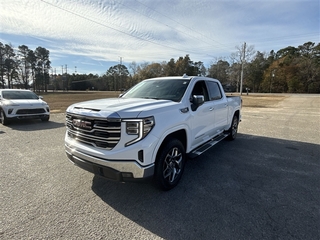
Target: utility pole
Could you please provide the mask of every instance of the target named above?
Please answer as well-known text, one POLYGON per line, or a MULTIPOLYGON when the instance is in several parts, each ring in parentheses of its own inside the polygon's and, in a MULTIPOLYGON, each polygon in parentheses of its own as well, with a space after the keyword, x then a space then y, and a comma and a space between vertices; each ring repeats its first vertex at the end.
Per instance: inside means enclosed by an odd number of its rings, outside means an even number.
POLYGON ((68 85, 67 72, 67 64, 65 64, 66 74, 65 72, 66 76, 65 74, 66 80, 66 91, 68 91, 68 85))
POLYGON ((120 64, 118 69, 119 73, 119 89, 123 88, 122 87, 121 80, 121 69, 119 68, 122 68, 122 57, 120 57, 120 64))
POLYGON ((56 79, 56 68, 54 68, 54 78, 53 76, 54 84, 54 90, 58 90, 55 88, 57 88, 56 79))
POLYGON ((62 81, 62 89, 64 92, 65 86, 65 84, 63 72, 63 65, 61 65, 62 69, 61 77, 62 81))
POLYGON ((242 95, 242 91, 243 79, 243 72, 245 60, 246 48, 246 42, 244 42, 244 43, 241 55, 242 55, 241 58, 241 72, 240 87, 240 95, 242 95))

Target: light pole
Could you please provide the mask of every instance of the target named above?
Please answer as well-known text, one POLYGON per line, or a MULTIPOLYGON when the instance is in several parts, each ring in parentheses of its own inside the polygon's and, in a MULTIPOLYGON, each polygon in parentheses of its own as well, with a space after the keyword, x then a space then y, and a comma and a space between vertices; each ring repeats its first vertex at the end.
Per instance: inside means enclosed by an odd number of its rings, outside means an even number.
POLYGON ((246 42, 244 42, 243 49, 241 55, 242 55, 241 58, 241 72, 240 87, 240 95, 242 95, 243 78, 243 73, 245 61, 246 47, 246 42))

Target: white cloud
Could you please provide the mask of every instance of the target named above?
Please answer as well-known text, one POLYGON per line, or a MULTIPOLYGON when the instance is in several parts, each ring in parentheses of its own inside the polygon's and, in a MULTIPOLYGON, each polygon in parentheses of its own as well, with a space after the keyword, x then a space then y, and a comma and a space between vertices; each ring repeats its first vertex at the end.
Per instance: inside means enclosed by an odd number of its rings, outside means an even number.
POLYGON ((92 0, 12 0, 0 4, 1 9, 0 22, 0 33, 6 36, 0 36, 3 42, 11 36, 17 45, 25 44, 45 47, 49 49, 55 62, 62 56, 71 55, 91 59, 96 65, 101 61, 117 61, 121 55, 127 62, 134 61, 138 62, 167 61, 171 58, 176 58, 190 54, 192 61, 208 61, 215 57, 226 56, 235 51, 235 46, 239 45, 245 41, 256 46, 256 50, 263 51, 278 50, 292 44, 302 44, 307 41, 319 41, 319 1, 272 1, 268 0, 252 1, 242 1, 182 0, 178 1, 124 0, 115 1, 107 0, 96 1, 92 0), (32 37, 33 41, 29 38, 29 43, 23 42, 27 37, 32 37))

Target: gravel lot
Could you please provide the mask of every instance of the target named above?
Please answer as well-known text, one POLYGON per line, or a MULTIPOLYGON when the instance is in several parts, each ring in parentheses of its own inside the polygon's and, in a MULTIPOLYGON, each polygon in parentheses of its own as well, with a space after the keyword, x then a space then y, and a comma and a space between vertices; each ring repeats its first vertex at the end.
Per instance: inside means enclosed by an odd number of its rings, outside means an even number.
POLYGON ((238 138, 234 142, 223 141, 199 157, 188 162, 181 182, 176 188, 168 192, 162 192, 149 183, 121 183, 108 181, 87 172, 71 164, 64 153, 64 113, 52 114, 50 123, 38 121, 15 122, 7 127, 0 125, 0 191, 0 239, 185 239, 320 239, 320 95, 292 95, 273 108, 243 108, 238 138))

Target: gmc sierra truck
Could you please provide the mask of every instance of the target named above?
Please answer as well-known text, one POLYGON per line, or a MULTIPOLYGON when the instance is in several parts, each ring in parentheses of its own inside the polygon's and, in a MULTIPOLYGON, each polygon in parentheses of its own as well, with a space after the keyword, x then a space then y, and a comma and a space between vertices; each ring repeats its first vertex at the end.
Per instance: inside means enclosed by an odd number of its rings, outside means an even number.
POLYGON ((241 98, 237 96, 226 96, 222 87, 218 80, 206 77, 185 75, 181 77, 165 77, 149 79, 142 81, 117 98, 100 99, 73 104, 67 108, 66 113, 65 151, 70 161, 76 165, 88 171, 106 178, 118 181, 129 181, 153 178, 155 183, 163 190, 169 190, 177 185, 182 176, 187 158, 195 158, 225 138, 232 140, 236 138, 238 127, 241 117, 241 98))

